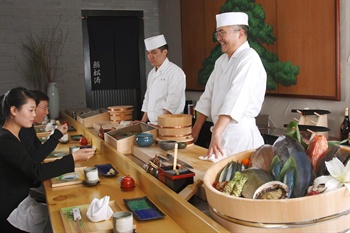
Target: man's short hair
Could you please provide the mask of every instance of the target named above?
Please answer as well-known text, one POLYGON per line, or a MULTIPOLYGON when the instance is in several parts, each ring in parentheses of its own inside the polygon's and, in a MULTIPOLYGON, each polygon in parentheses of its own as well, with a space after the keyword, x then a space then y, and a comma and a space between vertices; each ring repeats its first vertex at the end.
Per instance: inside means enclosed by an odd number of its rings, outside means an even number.
POLYGON ((37 90, 31 90, 31 91, 36 97, 39 102, 42 101, 48 101, 49 103, 49 98, 46 94, 41 91, 37 90))
POLYGON ((158 48, 162 51, 166 49, 167 50, 169 50, 169 48, 168 44, 166 44, 158 48))

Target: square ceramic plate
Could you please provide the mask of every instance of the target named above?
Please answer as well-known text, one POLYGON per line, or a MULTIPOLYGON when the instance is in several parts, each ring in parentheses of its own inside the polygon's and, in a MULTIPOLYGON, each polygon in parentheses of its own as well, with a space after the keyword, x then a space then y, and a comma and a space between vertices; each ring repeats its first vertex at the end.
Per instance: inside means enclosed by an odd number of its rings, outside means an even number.
POLYGON ((113 167, 111 164, 102 164, 100 165, 95 165, 96 168, 97 166, 97 168, 100 176, 101 175, 105 177, 113 177, 117 175, 118 173, 118 171, 114 168, 113 167), (111 170, 112 168, 113 170, 111 170), (114 171, 114 174, 113 172, 114 171))
POLYGON ((144 197, 129 199, 123 199, 127 207, 133 214, 136 219, 140 221, 150 220, 159 219, 165 217, 165 214, 160 211, 145 195, 144 197))
POLYGON ((83 135, 79 134, 77 135, 71 135, 71 139, 75 141, 79 141, 81 137, 82 139, 83 135))

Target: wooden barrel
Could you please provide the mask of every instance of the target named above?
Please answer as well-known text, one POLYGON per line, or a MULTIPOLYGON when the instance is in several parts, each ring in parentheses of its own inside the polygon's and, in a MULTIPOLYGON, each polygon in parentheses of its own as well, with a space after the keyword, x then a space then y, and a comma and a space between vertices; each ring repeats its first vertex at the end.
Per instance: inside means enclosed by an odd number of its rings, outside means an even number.
POLYGON ((222 160, 210 167, 205 174, 204 179, 204 183, 211 216, 215 220, 220 224, 232 232, 272 232, 276 233, 305 232, 344 232, 350 228, 350 192, 347 188, 343 187, 333 191, 317 195, 295 198, 279 200, 259 200, 230 196, 220 192, 212 187, 217 175, 225 165, 232 161, 240 161, 244 158, 249 158, 254 150, 239 153, 222 160))
POLYGON ((126 106, 112 106, 108 107, 108 111, 110 114, 110 119, 112 122, 116 122, 127 121, 132 120, 133 106, 129 105, 124 105, 126 106))
POLYGON ((170 140, 181 141, 185 140, 192 139, 192 116, 187 114, 168 114, 164 115, 158 116, 158 127, 159 125, 158 131, 159 139, 164 140, 170 140))
POLYGON ((187 136, 192 134, 192 127, 191 125, 186 127, 180 128, 164 128, 162 127, 158 128, 158 133, 160 137, 163 136, 167 137, 176 136, 187 136))
POLYGON ((185 127, 192 126, 192 115, 184 114, 168 114, 164 115, 158 116, 158 126, 165 128, 180 128, 185 127))

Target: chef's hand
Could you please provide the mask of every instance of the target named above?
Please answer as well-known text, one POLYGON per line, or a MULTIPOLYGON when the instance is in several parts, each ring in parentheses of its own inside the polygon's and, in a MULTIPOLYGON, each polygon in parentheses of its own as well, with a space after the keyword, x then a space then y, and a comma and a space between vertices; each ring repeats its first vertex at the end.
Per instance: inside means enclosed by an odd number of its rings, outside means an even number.
POLYGON ((224 156, 224 153, 221 147, 221 142, 222 138, 221 133, 216 133, 218 134, 213 133, 211 139, 210 145, 207 153, 207 157, 209 157, 213 155, 214 154, 216 159, 221 159, 222 156, 224 156))
POLYGON ((208 152, 208 156, 210 156, 213 154, 214 154, 216 159, 220 159, 224 156, 225 156, 223 149, 221 147, 222 136, 225 128, 231 120, 232 118, 228 115, 219 115, 218 121, 217 121, 212 130, 212 134, 211 141, 208 152))
POLYGON ((63 124, 58 126, 57 128, 63 135, 67 134, 68 130, 68 126, 67 123, 65 123, 63 124))
POLYGON ((131 125, 137 124, 141 122, 140 120, 133 120, 135 121, 131 121, 130 124, 131 125))

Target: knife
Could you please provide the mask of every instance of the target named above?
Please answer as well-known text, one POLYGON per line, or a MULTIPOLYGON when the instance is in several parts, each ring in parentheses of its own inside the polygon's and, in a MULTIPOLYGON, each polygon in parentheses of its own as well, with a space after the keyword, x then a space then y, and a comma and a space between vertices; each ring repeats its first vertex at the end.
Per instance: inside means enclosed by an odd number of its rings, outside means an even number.
MULTIPOLYGON (((172 155, 168 154, 167 153, 166 158, 164 156, 158 155, 158 156, 160 159, 172 164, 173 164, 174 157, 172 155)), ((183 166, 188 168, 193 169, 193 167, 189 164, 179 159, 177 159, 177 163, 183 166)))
POLYGON ((326 114, 330 114, 331 112, 327 110, 317 109, 292 109, 291 112, 297 112, 297 113, 301 112, 302 115, 315 115, 315 113, 319 114, 320 115, 326 114))
MULTIPOLYGON (((299 130, 302 131, 307 131, 308 129, 315 132, 326 132, 330 131, 330 129, 326 127, 321 126, 307 125, 298 125, 299 130)), ((288 125, 289 124, 284 124, 284 127, 287 127, 288 125)))

